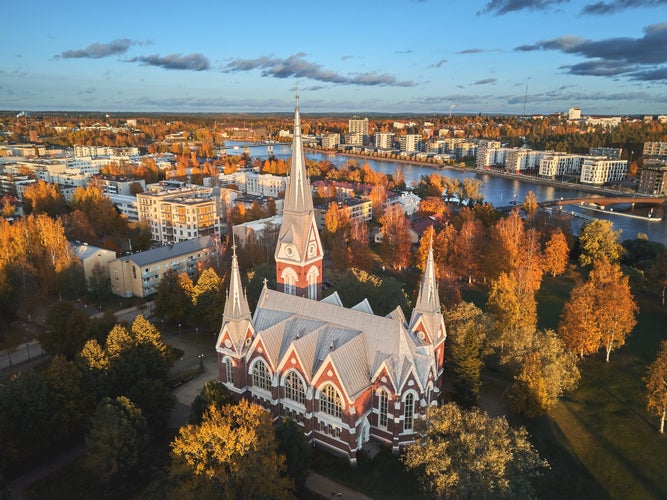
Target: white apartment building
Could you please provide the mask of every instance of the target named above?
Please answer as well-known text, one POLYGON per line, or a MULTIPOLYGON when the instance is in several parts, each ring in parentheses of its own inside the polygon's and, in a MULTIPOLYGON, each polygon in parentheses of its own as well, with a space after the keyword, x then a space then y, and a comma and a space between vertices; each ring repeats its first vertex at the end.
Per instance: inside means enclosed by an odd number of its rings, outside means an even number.
POLYGON ((393 133, 379 132, 375 134, 375 147, 379 149, 393 149, 394 145, 395 134, 393 133))
POLYGON ((568 119, 571 120, 577 120, 581 119, 581 108, 577 107, 570 107, 568 113, 568 119))
POLYGON ((271 174, 259 174, 254 171, 238 171, 231 174, 220 174, 218 177, 218 185, 224 187, 233 184, 237 186, 241 192, 251 195, 277 198, 280 192, 285 191, 286 181, 286 176, 278 176, 271 174))
POLYGON ((422 143, 422 136, 419 134, 407 134, 399 137, 400 151, 407 153, 421 151, 422 143))
POLYGON ((539 167, 539 176, 541 177, 554 179, 559 176, 568 175, 580 175, 581 171, 581 166, 585 157, 586 156, 564 153, 551 153, 546 155, 540 160, 539 167))
POLYGON ((322 135, 322 147, 325 149, 336 149, 340 143, 340 133, 330 133, 322 135))
POLYGON ((137 198, 133 195, 111 194, 105 194, 112 201, 121 214, 125 216, 129 222, 139 222, 139 215, 137 205, 137 198))
MULTIPOLYGON (((465 157, 472 157, 476 156, 477 152, 477 144, 473 142, 467 141, 462 141, 457 143, 454 148, 454 152, 455 156, 459 159, 465 157)), ((451 151, 443 151, 440 153, 448 153, 451 151)))
POLYGON ((116 176, 100 176, 95 178, 101 183, 104 193, 108 195, 119 195, 134 196, 131 191, 133 185, 137 184, 141 187, 142 191, 146 190, 145 179, 138 179, 116 176))
POLYGON ((363 135, 359 133, 350 133, 345 135, 345 143, 346 145, 357 146, 363 146, 364 144, 364 135, 363 135))
POLYGON ((139 219, 149 223, 151 230, 151 238, 163 244, 171 244, 221 232, 221 215, 219 211, 220 204, 214 195, 212 189, 195 186, 185 186, 181 183, 174 183, 164 182, 147 186, 148 191, 137 195, 137 204, 139 219))
POLYGON ((84 146, 75 145, 73 149, 74 156, 75 158, 84 157, 111 157, 113 156, 125 158, 139 155, 139 148, 135 147, 119 147, 97 146, 84 146))
POLYGON ((351 134, 360 134, 367 137, 369 129, 369 122, 368 118, 362 119, 356 116, 355 116, 348 120, 348 132, 351 134))
POLYGON ((586 157, 582 164, 580 181, 585 184, 589 184, 600 185, 611 182, 615 182, 623 180, 627 172, 627 160, 614 160, 603 157, 586 157))
POLYGON ((622 148, 604 147, 591 147, 589 150, 589 156, 604 156, 611 159, 620 159, 622 154, 622 148))
POLYGON ((478 146, 476 164, 477 169, 484 169, 490 166, 500 165, 504 167, 506 155, 510 148, 502 148, 500 141, 481 141, 478 146))
POLYGON ((408 217, 418 212, 421 200, 421 198, 415 194, 411 192, 402 192, 398 200, 403 210, 404 214, 408 217))
POLYGON ((538 170, 540 160, 548 153, 543 151, 537 151, 526 148, 513 148, 508 150, 505 157, 505 171, 518 173, 527 170, 538 170))

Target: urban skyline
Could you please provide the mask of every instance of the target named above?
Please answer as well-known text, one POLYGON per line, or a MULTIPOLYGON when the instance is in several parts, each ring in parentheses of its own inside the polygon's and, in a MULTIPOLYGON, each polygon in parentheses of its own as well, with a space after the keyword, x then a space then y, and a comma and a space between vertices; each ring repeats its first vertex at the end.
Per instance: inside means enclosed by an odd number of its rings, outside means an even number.
POLYGON ((6 50, 0 56, 0 109, 23 111, 190 112, 284 112, 293 108, 294 83, 298 82, 304 112, 489 113, 539 114, 565 111, 572 106, 581 107, 584 114, 664 114, 667 107, 667 23, 664 0, 635 1, 497 0, 447 4, 434 0, 391 0, 381 4, 342 2, 331 4, 254 2, 252 10, 240 3, 193 6, 176 2, 92 4, 80 1, 24 3, 13 2, 4 9, 9 22, 0 37, 6 50))

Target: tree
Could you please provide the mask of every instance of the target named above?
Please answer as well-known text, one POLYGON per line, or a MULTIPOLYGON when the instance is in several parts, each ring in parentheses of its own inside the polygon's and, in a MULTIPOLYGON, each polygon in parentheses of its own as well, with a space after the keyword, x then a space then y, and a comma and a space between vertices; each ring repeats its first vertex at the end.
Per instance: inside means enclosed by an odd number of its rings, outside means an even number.
POLYGON ((164 274, 158 286, 156 297, 154 302, 156 315, 172 323, 184 323, 189 316, 192 306, 192 301, 190 293, 192 286, 191 281, 188 287, 187 280, 179 276, 178 272, 172 269, 168 269, 164 274))
POLYGON ((106 484, 127 479, 131 475, 137 473, 145 458, 149 442, 149 429, 141 411, 127 397, 121 396, 114 399, 104 398, 99 404, 96 412, 91 421, 89 430, 86 436, 86 451, 84 460, 85 468, 102 483, 106 484))
POLYGON ((504 417, 493 418, 478 409, 467 411, 460 410, 454 403, 448 403, 443 406, 429 408, 425 428, 416 441, 407 447, 403 460, 407 468, 416 470, 426 493, 439 498, 524 498, 532 496, 534 492, 531 482, 548 465, 530 443, 525 428, 511 429, 504 417))
POLYGON ((174 485, 173 498, 271 498, 280 499, 293 498, 293 481, 285 475, 285 458, 277 452, 277 444, 270 416, 261 406, 241 400, 238 405, 230 405, 220 408, 212 405, 205 414, 201 424, 181 427, 177 436, 171 443, 172 461, 169 474, 174 485))
POLYGON ((482 311, 472 303, 462 302, 446 312, 445 319, 448 329, 448 336, 447 340, 449 349, 445 349, 446 361, 452 365, 451 374, 451 379, 455 389, 457 400, 469 407, 477 404, 481 384, 482 354, 486 336, 490 326, 487 318, 482 311))
POLYGON ((557 229, 552 234, 545 247, 543 262, 543 268, 545 272, 551 273, 552 277, 560 275, 566 270, 569 259, 569 252, 570 250, 565 236, 561 230, 557 229))
POLYGON ((598 351, 600 347, 601 332, 597 323, 595 304, 593 299, 595 292, 591 282, 582 282, 572 289, 569 300, 565 304, 561 313, 558 332, 568 348, 578 354, 580 358, 598 351))
POLYGON ((537 211, 539 207, 534 191, 528 191, 526 195, 525 199, 522 205, 523 210, 524 210, 529 218, 533 216, 537 211))
POLYGON ((23 190, 24 208, 26 214, 37 214, 44 213, 54 218, 64 213, 66 206, 65 199, 59 189, 57 184, 47 183, 40 179, 36 183, 30 184, 23 190))
POLYGON ((604 256, 611 262, 617 262, 623 254, 623 248, 619 241, 621 230, 614 231, 612 222, 600 219, 596 219, 584 225, 579 235, 579 241, 581 252, 579 259, 581 265, 590 265, 604 256))
POLYGON ((647 391, 647 410, 660 418, 660 425, 659 429, 660 433, 664 433, 664 426, 667 415, 667 340, 663 340, 660 344, 657 356, 653 363, 648 367, 647 373, 643 380, 646 385, 647 391))
POLYGON ((297 492, 304 489, 306 480, 309 473, 312 451, 312 447, 308 441, 299 425, 293 420, 286 417, 281 417, 275 425, 275 432, 278 445, 278 452, 285 456, 288 475, 294 480, 297 492))
POLYGON ((663 308, 665 304, 667 285, 667 249, 664 249, 659 252, 652 264, 648 269, 647 276, 654 289, 659 293, 663 308))
POLYGON ((568 351, 562 340, 551 330, 536 332, 532 339, 532 345, 528 353, 521 363, 521 371, 515 378, 511 394, 514 410, 531 417, 541 415, 550 409, 565 392, 575 389, 580 378, 580 374, 576 364, 576 355, 568 351))
POLYGON ((52 355, 62 355, 71 361, 78 354, 85 343, 89 325, 89 317, 84 313, 75 307, 73 303, 68 301, 59 301, 52 306, 46 316, 44 324, 45 328, 43 332, 40 336, 40 341, 43 348, 46 352, 52 355))
POLYGON ((408 266, 410 260, 412 243, 410 229, 410 222, 405 216, 402 209, 399 205, 391 205, 380 219, 381 229, 383 236, 381 247, 383 255, 394 269, 401 269, 408 266))
POLYGON ((198 395, 194 399, 190 407, 190 412, 189 423, 194 424, 201 424, 206 410, 211 406, 221 407, 229 404, 233 404, 235 401, 226 386, 217 380, 208 380, 198 395))
POLYGON ((194 323, 204 327, 209 332, 213 331, 220 326, 220 321, 224 308, 225 298, 222 280, 212 268, 207 268, 202 271, 193 290, 192 300, 193 304, 193 313, 194 323))
POLYGON ((628 276, 623 275, 619 264, 610 262, 604 257, 595 263, 589 277, 595 291, 597 319, 601 334, 601 339, 606 352, 606 359, 608 363, 611 351, 624 345, 625 340, 636 324, 636 315, 638 308, 631 293, 628 276))

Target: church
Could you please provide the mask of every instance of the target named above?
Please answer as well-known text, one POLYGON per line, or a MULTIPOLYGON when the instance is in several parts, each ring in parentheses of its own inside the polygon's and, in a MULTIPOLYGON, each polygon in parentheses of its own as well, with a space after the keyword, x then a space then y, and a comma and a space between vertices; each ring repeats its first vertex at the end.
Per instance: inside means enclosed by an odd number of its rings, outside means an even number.
POLYGON ((443 367, 446 332, 439 299, 432 248, 429 252, 417 300, 409 321, 399 307, 384 317, 375 315, 367 299, 349 309, 344 307, 337 293, 322 299, 323 250, 315 219, 311 189, 304 158, 297 96, 294 124, 291 167, 285 191, 283 218, 275 251, 277 290, 269 289, 265 281, 255 312, 251 314, 241 280, 235 247, 226 304, 216 344, 220 381, 239 398, 247 398, 261 405, 275 417, 288 416, 300 425, 306 437, 314 444, 345 456, 353 466, 361 449, 371 439, 391 447, 394 452, 415 439, 415 421, 424 417, 426 407, 436 403, 443 367))

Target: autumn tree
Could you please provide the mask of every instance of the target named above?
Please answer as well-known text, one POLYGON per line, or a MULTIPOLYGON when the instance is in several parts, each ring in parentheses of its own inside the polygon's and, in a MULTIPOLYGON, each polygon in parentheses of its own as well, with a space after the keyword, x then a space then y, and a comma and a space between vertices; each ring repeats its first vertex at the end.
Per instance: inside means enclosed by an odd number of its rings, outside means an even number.
POLYGON ((265 498, 282 499, 293 498, 293 481, 284 475, 286 470, 284 456, 278 454, 275 435, 270 416, 261 406, 241 400, 238 405, 231 405, 220 408, 212 405, 205 414, 201 424, 181 427, 177 437, 171 442, 172 460, 169 474, 174 486, 172 498, 265 498))
POLYGON ((208 333, 219 327, 222 314, 224 309, 225 297, 222 280, 212 268, 205 268, 200 275, 196 284, 192 290, 192 302, 193 306, 192 311, 193 322, 205 328, 208 333))
POLYGON ((192 283, 188 281, 185 277, 180 276, 178 272, 172 269, 168 269, 163 275, 158 287, 157 294, 154 302, 156 315, 174 324, 183 324, 191 313, 192 304, 191 293, 193 289, 192 283))
POLYGON ((36 214, 44 213, 53 218, 63 214, 66 208, 65 198, 60 191, 57 184, 47 183, 40 179, 36 182, 28 185, 23 191, 24 207, 25 214, 36 214))
POLYGON ((424 491, 429 495, 439 498, 530 498, 534 493, 532 482, 548 465, 530 443, 525 428, 512 429, 504 417, 491 417, 477 409, 466 411, 460 409, 453 403, 448 403, 443 406, 429 408, 425 427, 415 442, 407 447, 402 459, 407 468, 417 472, 424 491))
POLYGON ((552 330, 536 331, 532 338, 532 344, 522 361, 520 371, 514 378, 514 382, 510 395, 514 411, 532 417, 541 415, 554 406, 560 396, 566 392, 576 388, 580 375, 576 363, 576 355, 567 350, 562 340, 552 330))
POLYGON ((209 380, 204 385, 200 392, 193 401, 190 408, 189 424, 201 424, 205 413, 211 405, 220 408, 229 404, 233 404, 235 401, 230 392, 223 383, 218 380, 209 380))
POLYGON ((43 348, 46 352, 52 355, 62 355, 71 361, 78 354, 86 341, 89 323, 89 319, 88 315, 77 309, 73 303, 68 301, 58 301, 49 310, 46 316, 44 324, 44 331, 40 336, 40 341, 43 348))
POLYGON ((661 299, 662 305, 664 308, 667 288, 667 249, 663 249, 658 253, 653 262, 647 271, 647 276, 654 290, 657 291, 661 299))
POLYGON ((544 271, 550 273, 553 277, 561 275, 567 269, 567 265, 569 261, 569 247, 565 236, 561 230, 557 229, 552 234, 545 247, 543 261, 543 267, 544 271))
POLYGON ((621 230, 614 231, 612 222, 601 219, 596 219, 584 225, 579 235, 579 241, 581 253, 579 260, 580 264, 585 266, 590 265, 605 256, 610 262, 617 262, 623 254, 623 248, 619 241, 621 230))
POLYGON ((391 205, 380 219, 381 229, 383 236, 381 247, 384 258, 391 264, 393 268, 399 270, 408 266, 410 261, 412 244, 410 222, 404 214, 402 208, 398 205, 391 205))
POLYGON ((526 193, 525 199, 522 205, 523 209, 529 218, 533 216, 537 211, 539 207, 535 193, 531 190, 526 193))
POLYGON ((667 340, 663 340, 660 345, 656 359, 649 366, 646 375, 643 380, 646 385, 647 391, 647 410, 660 418, 660 425, 659 429, 660 433, 664 433, 664 426, 667 415, 667 340))
POLYGON ((571 351, 575 352, 582 358, 598 351, 600 347, 601 333, 597 321, 596 305, 593 299, 596 291, 590 282, 581 282, 571 291, 569 300, 565 304, 561 314, 558 331, 567 346, 571 351))

